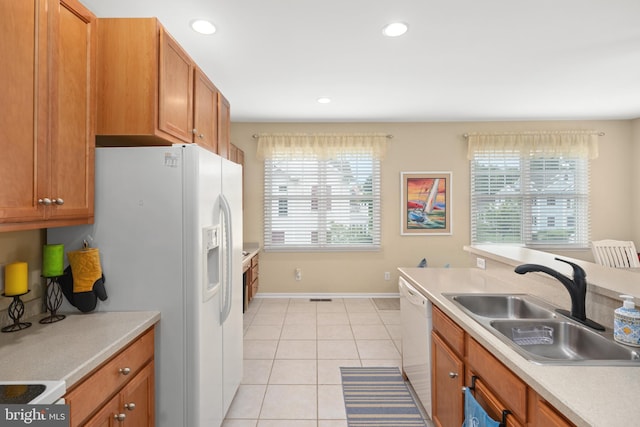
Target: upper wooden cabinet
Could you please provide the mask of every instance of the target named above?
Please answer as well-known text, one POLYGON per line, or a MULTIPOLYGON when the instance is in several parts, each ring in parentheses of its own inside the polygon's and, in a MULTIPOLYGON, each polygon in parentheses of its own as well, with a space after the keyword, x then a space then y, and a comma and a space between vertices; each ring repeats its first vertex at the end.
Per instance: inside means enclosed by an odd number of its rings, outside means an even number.
POLYGON ((193 142, 193 86, 195 65, 189 56, 171 36, 165 31, 163 27, 159 26, 159 53, 158 87, 159 95, 158 100, 159 104, 158 111, 158 129, 184 142, 193 142))
POLYGON ((95 16, 75 0, 61 0, 57 6, 57 45, 55 49, 58 66, 53 69, 55 83, 50 92, 55 100, 54 117, 51 123, 50 150, 50 192, 55 208, 50 210, 50 219, 63 220, 70 218, 88 218, 93 220, 94 196, 94 178, 96 95, 95 75, 96 71, 96 45, 95 16))
POLYGON ((97 142, 103 145, 132 145, 120 137, 127 136, 137 144, 150 145, 190 142, 190 128, 192 124, 192 62, 164 30, 155 18, 98 19, 98 83, 97 142), (168 79, 165 72, 177 72, 174 79, 168 79), (161 87, 164 82, 168 87, 161 87), (160 99, 166 97, 166 102, 160 99))
POLYGON ((218 93, 218 153, 220 156, 228 159, 231 151, 230 144, 230 102, 220 93, 218 93))
POLYGON ((193 129, 195 142, 198 144, 208 148, 214 152, 218 153, 218 123, 217 119, 218 111, 218 90, 202 71, 197 66, 195 70, 194 91, 194 124, 193 129))
POLYGON ((4 95, 0 106, 0 148, 4 154, 0 160, 0 230, 20 230, 86 223, 93 221, 93 165, 95 142, 95 16, 76 0, 27 0, 1 2, 0 53, 6 60, 0 68, 0 92, 4 95))
POLYGON ((227 158, 228 150, 229 104, 213 84, 189 56, 164 28, 156 18, 109 18, 98 20, 99 38, 98 61, 98 111, 97 140, 99 145, 169 145, 175 143, 197 143, 227 158), (220 143, 220 137, 226 142, 220 143))

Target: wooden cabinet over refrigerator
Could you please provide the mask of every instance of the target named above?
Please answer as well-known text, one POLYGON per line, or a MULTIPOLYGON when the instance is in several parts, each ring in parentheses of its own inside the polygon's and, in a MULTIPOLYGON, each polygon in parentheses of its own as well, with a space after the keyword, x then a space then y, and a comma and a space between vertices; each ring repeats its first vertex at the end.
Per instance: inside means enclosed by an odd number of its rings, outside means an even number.
POLYGON ((170 145, 176 143, 196 143, 228 159, 230 142, 229 131, 230 109, 228 102, 212 82, 156 18, 102 18, 98 20, 99 36, 98 65, 99 72, 97 142, 103 146, 135 146, 170 145))

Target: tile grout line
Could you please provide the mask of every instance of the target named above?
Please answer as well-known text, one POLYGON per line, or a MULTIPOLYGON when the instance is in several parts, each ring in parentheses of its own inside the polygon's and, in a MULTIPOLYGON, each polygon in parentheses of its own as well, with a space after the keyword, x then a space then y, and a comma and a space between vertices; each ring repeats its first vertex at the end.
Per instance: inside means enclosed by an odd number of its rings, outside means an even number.
MULTIPOLYGON (((262 397, 260 410, 258 412, 258 419, 253 421, 260 423, 264 408, 264 404, 266 400, 266 392, 272 381, 276 364, 278 351, 281 347, 281 342, 285 340, 286 327, 289 325, 287 318, 291 319, 290 315, 297 313, 304 313, 313 312, 313 318, 315 322, 314 332, 315 337, 314 341, 315 345, 315 373, 316 409, 315 414, 316 418, 314 423, 317 427, 333 421, 346 421, 346 418, 332 419, 333 418, 321 419, 322 413, 321 403, 320 364, 320 347, 319 343, 323 341, 320 337, 319 331, 321 326, 326 326, 331 327, 331 325, 320 325, 319 318, 321 314, 332 313, 334 310, 318 311, 319 303, 315 303, 313 309, 308 311, 301 306, 293 309, 297 302, 293 302, 291 298, 288 298, 285 303, 282 309, 282 320, 277 322, 280 328, 276 343, 275 349, 270 361, 271 363, 266 379, 265 391, 262 397)), ((400 352, 388 325, 395 324, 394 320, 388 324, 384 320, 390 321, 388 317, 384 317, 371 298, 366 299, 361 301, 366 301, 373 306, 373 310, 370 310, 370 307, 358 307, 359 302, 352 304, 347 304, 343 298, 339 303, 344 310, 337 310, 344 313, 348 322, 348 329, 351 336, 347 341, 352 341, 355 347, 355 352, 356 359, 352 360, 359 366, 363 366, 363 361, 361 352, 357 344, 355 326, 350 315, 353 313, 376 313, 375 321, 370 326, 381 324, 387 336, 385 338, 377 337, 374 335, 370 338, 361 338, 365 340, 379 341, 378 340, 390 341, 399 354, 400 352), (351 311, 349 308, 351 305, 351 311)), ((260 301, 260 305, 252 310, 244 331, 245 336, 250 326, 259 326, 255 321, 262 315, 279 315, 280 311, 276 308, 264 313, 262 309, 266 309, 267 305, 260 301)), ((298 338, 293 334, 291 340, 305 340, 303 331, 302 338, 298 338)), ((337 341, 341 340, 328 335, 325 340, 337 341)), ((365 331, 368 324, 365 318, 361 322, 365 331)), ((329 411, 327 415, 334 413, 334 409, 332 404, 331 408, 327 408, 329 411)), ((328 397, 332 401, 334 396, 328 397)), ((259 325, 262 326, 269 326, 269 324, 259 325)), ((342 407, 340 412, 345 412, 342 407)), ((327 360, 335 360, 329 357, 327 360)), ((336 337, 341 337, 338 333, 336 337)), ((312 420, 308 420, 310 425, 312 420)), ((290 359, 281 359, 285 361, 290 359)), ((342 415, 346 417, 346 413, 342 415)), ((303 314, 301 317, 305 317, 303 314)))

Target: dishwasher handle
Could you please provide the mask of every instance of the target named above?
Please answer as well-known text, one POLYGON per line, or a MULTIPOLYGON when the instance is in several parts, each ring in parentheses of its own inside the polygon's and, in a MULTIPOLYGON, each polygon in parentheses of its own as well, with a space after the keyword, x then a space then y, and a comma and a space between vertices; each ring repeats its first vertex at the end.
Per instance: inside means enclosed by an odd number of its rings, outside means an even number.
POLYGON ((401 276, 399 279, 399 289, 401 297, 406 297, 407 301, 414 305, 422 307, 426 305, 427 299, 404 279, 401 276))

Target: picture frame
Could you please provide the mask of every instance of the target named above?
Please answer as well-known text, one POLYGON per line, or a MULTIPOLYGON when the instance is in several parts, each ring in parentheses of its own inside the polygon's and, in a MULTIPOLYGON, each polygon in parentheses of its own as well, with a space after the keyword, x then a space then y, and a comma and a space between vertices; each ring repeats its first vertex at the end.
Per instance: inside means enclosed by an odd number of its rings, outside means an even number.
POLYGON ((434 171, 432 172, 401 172, 401 235, 452 235, 452 171, 434 171))

